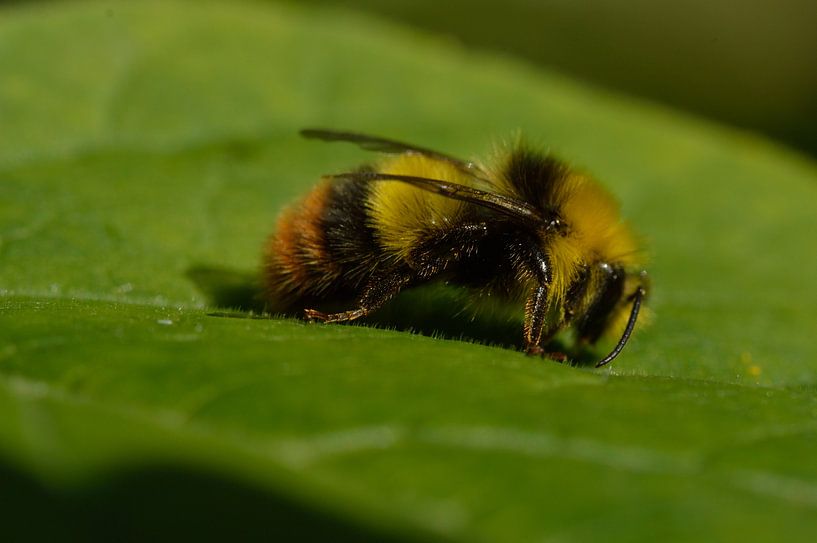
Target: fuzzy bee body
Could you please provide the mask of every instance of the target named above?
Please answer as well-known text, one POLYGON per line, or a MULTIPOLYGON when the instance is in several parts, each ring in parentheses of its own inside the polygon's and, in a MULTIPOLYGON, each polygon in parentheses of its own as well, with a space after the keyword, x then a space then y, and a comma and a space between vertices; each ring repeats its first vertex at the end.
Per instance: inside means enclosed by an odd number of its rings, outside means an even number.
POLYGON ((529 354, 543 354, 542 343, 563 328, 574 327, 579 342, 593 344, 606 334, 624 331, 618 346, 600 363, 607 363, 618 354, 632 331, 646 286, 638 247, 628 227, 620 220, 616 201, 598 183, 554 158, 518 142, 498 152, 488 164, 479 165, 411 145, 364 135, 307 129, 303 135, 326 140, 352 141, 366 148, 390 153, 373 164, 350 173, 325 177, 302 201, 284 211, 265 249, 264 272, 268 303, 279 310, 305 309, 307 318, 332 322, 351 320, 371 313, 402 290, 436 279, 471 288, 476 295, 525 304, 524 340, 529 354), (312 308, 336 300, 349 300, 349 310, 328 314, 312 308))

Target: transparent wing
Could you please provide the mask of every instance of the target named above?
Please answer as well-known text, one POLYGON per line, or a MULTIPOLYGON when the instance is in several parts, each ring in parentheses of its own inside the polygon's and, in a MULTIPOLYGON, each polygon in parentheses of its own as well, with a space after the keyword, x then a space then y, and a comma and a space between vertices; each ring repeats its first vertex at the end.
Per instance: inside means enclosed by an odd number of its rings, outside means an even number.
POLYGON ((501 213, 523 224, 534 227, 542 225, 544 221, 542 216, 533 206, 521 201, 501 195, 476 189, 463 185, 441 180, 405 175, 376 172, 362 171, 325 176, 330 179, 343 180, 376 181, 398 181, 407 183, 421 189, 454 199, 469 202, 501 213))
POLYGON ((463 160, 429 149, 389 139, 363 134, 322 129, 303 129, 299 132, 304 138, 326 141, 338 141, 354 143, 363 149, 391 154, 414 153, 452 164, 465 173, 472 176, 485 181, 486 173, 473 162, 463 160))

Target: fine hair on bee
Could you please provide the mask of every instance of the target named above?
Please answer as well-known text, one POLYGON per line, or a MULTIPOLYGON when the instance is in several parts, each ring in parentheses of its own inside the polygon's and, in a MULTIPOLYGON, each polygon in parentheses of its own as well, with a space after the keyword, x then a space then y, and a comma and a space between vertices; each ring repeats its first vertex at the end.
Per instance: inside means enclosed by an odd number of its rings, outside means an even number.
POLYGON ((577 345, 594 345, 603 337, 619 338, 613 350, 595 365, 601 367, 616 358, 630 338, 648 289, 642 251, 628 225, 620 217, 617 201, 598 182, 548 153, 538 151, 519 139, 500 148, 485 162, 463 160, 429 149, 369 135, 320 129, 304 129, 300 135, 312 139, 349 142, 382 155, 375 161, 353 171, 324 176, 304 199, 284 210, 265 247, 263 267, 266 301, 274 311, 302 311, 308 320, 331 322, 351 321, 370 314, 403 290, 435 280, 468 288, 478 298, 497 299, 524 307, 523 337, 526 353, 565 360, 565 354, 546 352, 543 346, 561 330, 573 329, 577 345), (338 313, 317 309, 343 300, 350 304, 338 313))

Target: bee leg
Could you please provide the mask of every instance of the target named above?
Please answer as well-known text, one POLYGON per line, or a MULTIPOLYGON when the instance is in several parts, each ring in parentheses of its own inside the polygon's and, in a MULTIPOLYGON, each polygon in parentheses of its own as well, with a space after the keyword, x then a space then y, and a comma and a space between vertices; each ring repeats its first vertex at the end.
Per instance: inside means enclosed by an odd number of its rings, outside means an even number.
POLYGON ((305 309, 304 314, 309 321, 320 321, 328 323, 351 321, 365 316, 377 310, 386 302, 393 297, 411 280, 412 276, 408 273, 400 271, 394 271, 381 275, 379 274, 369 280, 358 300, 358 308, 337 313, 328 314, 314 309, 305 309))
POLYGON ((327 314, 314 309, 306 309, 305 313, 307 320, 316 320, 328 323, 350 321, 366 316, 376 310, 393 297, 407 284, 413 280, 427 281, 442 272, 451 264, 474 252, 477 243, 487 235, 489 227, 483 222, 462 224, 446 232, 438 234, 422 243, 412 251, 408 260, 413 269, 405 269, 377 275, 369 280, 359 300, 357 309, 331 314, 327 314), (457 247, 457 250, 452 252, 451 247, 457 247))
POLYGON ((338 313, 329 314, 313 309, 305 309, 304 312, 307 320, 314 321, 320 321, 330 323, 354 320, 368 314, 364 308, 358 308, 360 309, 346 311, 338 313))
POLYGON ((411 252, 407 260, 416 271, 418 279, 426 281, 443 272, 450 266, 476 253, 479 243, 490 234, 488 226, 485 222, 462 223, 446 231, 436 232, 433 236, 418 244, 411 252))
POLYGON ((551 333, 545 334, 543 332, 545 323, 546 301, 546 287, 539 286, 534 292, 528 300, 524 330, 525 334, 526 354, 530 356, 538 356, 560 362, 565 362, 569 359, 566 354, 559 352, 548 352, 539 344, 543 341, 543 337, 549 337, 551 333))
POLYGON ((548 286, 550 282, 550 266, 545 256, 538 251, 532 251, 528 256, 528 269, 538 277, 538 284, 529 295, 525 309, 524 335, 526 352, 529 356, 535 356, 546 357, 559 362, 564 362, 569 359, 564 353, 546 351, 541 345, 544 339, 549 337, 557 330, 551 324, 546 331, 546 318, 548 307, 548 286))

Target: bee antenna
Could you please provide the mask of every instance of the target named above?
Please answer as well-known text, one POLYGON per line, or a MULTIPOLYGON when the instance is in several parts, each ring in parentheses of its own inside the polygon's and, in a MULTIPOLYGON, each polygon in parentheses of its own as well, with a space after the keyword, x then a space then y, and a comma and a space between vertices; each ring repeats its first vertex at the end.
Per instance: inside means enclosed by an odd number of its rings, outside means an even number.
POLYGON ((639 311, 645 291, 643 287, 639 286, 633 296, 633 303, 628 322, 622 335, 616 346, 607 356, 597 363, 595 367, 598 368, 608 364, 614 360, 621 352, 629 339, 636 323, 639 311))

